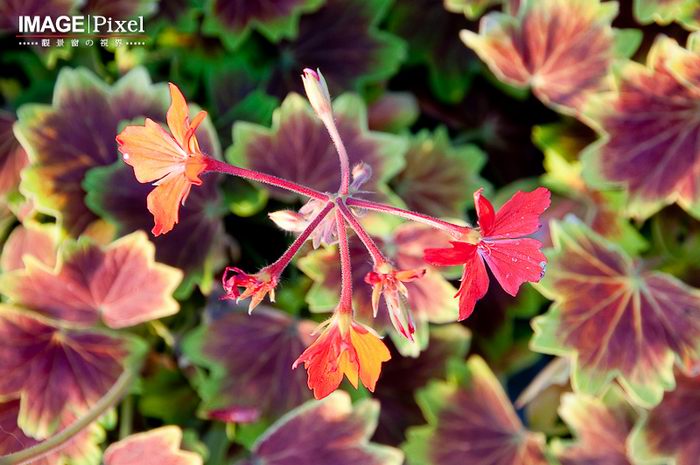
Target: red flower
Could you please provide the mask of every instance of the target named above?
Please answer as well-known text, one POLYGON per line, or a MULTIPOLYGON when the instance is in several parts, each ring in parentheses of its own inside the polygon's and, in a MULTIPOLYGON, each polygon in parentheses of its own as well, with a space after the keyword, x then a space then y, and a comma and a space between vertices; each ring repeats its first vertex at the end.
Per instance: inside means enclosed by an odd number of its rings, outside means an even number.
POLYGON ((250 297, 249 313, 258 306, 265 296, 269 293, 271 302, 275 302, 275 289, 279 281, 278 276, 264 269, 255 274, 248 274, 236 267, 226 267, 222 278, 222 282, 225 294, 221 299, 234 299, 237 301, 244 300, 250 297), (238 287, 245 288, 241 294, 238 287))
POLYGON ((479 226, 478 230, 471 229, 466 232, 461 241, 451 241, 452 248, 425 249, 424 256, 426 262, 438 266, 465 265, 458 294, 460 301, 460 320, 467 318, 472 312, 477 301, 487 293, 489 279, 484 262, 488 264, 491 271, 501 286, 508 294, 515 296, 523 282, 538 282, 543 276, 546 264, 546 258, 540 251, 542 244, 535 239, 522 237, 534 233, 539 227, 539 217, 550 204, 550 192, 545 188, 539 188, 531 192, 516 192, 496 214, 491 203, 481 195, 482 189, 475 192, 474 197, 479 226))
POLYGON ((147 197, 147 209, 153 214, 155 224, 151 232, 156 236, 170 231, 178 221, 179 206, 184 203, 193 185, 202 185, 199 176, 206 168, 206 161, 200 150, 195 134, 196 129, 206 116, 206 112, 200 111, 190 123, 187 104, 180 90, 174 85, 170 83, 171 105, 166 116, 171 135, 157 123, 147 117, 144 126, 127 126, 116 138, 125 163, 133 167, 137 180, 142 183, 153 183, 156 187, 147 197))
POLYGON ((303 362, 308 374, 308 387, 314 391, 315 399, 322 399, 335 390, 339 385, 345 375, 354 387, 358 388, 358 379, 366 387, 373 392, 381 371, 381 364, 390 359, 390 353, 379 337, 370 329, 352 320, 351 314, 341 312, 336 312, 333 317, 324 324, 325 328, 316 341, 304 351, 300 357, 293 363, 293 369, 303 362))
POLYGON ((365 275, 365 282, 373 286, 372 301, 373 311, 376 318, 380 297, 383 293, 392 324, 398 332, 408 339, 412 341, 415 330, 415 326, 408 302, 408 291, 403 283, 410 282, 422 277, 426 274, 426 269, 402 270, 395 270, 388 264, 384 263, 365 275))

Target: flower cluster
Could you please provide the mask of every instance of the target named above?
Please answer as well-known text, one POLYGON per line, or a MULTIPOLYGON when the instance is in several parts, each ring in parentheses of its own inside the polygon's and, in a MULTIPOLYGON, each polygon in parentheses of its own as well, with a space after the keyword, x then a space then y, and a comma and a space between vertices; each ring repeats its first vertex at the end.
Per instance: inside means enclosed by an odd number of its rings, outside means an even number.
POLYGON ((342 280, 340 299, 332 317, 321 325, 319 336, 294 363, 294 368, 303 363, 308 373, 308 384, 317 398, 323 398, 338 387, 344 376, 357 388, 359 381, 370 390, 374 390, 383 363, 390 358, 389 351, 377 333, 355 320, 352 304, 352 273, 347 233, 354 232, 366 248, 373 262, 373 269, 364 279, 372 288, 372 304, 376 318, 382 296, 392 324, 403 337, 413 341, 415 329, 404 283, 421 279, 426 269, 396 269, 360 223, 359 211, 375 211, 426 224, 449 235, 452 239, 450 248, 425 249, 425 263, 436 266, 464 265, 459 292, 460 321, 470 315, 477 301, 485 295, 489 282, 486 264, 505 291, 514 296, 523 283, 540 281, 544 272, 546 259, 540 251, 541 243, 526 236, 538 230, 540 216, 549 205, 550 192, 542 187, 530 192, 518 192, 497 212, 479 189, 474 195, 479 227, 462 226, 423 214, 364 199, 360 187, 371 177, 371 167, 361 163, 351 169, 345 147, 334 121, 331 99, 321 72, 305 69, 302 77, 305 89, 312 107, 325 126, 337 150, 341 167, 339 189, 334 193, 322 192, 284 179, 221 162, 201 152, 194 132, 207 114, 200 112, 190 121, 186 101, 176 86, 170 85, 172 103, 167 115, 168 132, 148 118, 143 126, 127 126, 117 138, 124 161, 134 168, 135 177, 142 183, 151 182, 156 186, 148 197, 148 209, 153 213, 155 224, 152 232, 156 235, 169 232, 178 221, 179 208, 185 201, 192 187, 202 184, 200 176, 208 172, 218 172, 264 183, 305 196, 310 200, 297 212, 284 210, 270 215, 280 228, 299 234, 288 249, 277 261, 250 275, 236 267, 227 267, 223 277, 224 298, 239 300, 250 298, 250 312, 268 295, 274 302, 274 292, 285 269, 307 240, 311 240, 314 247, 338 243, 342 280))

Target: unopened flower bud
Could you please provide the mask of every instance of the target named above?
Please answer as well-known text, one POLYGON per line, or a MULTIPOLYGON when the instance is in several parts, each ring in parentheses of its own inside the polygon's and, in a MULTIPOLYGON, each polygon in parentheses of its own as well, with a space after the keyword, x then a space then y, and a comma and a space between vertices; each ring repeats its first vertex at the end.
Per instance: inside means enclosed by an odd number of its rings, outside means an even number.
POLYGON ((330 96, 326 82, 319 69, 315 71, 306 67, 303 71, 302 79, 308 99, 317 115, 320 117, 326 116, 331 114, 332 108, 330 96))

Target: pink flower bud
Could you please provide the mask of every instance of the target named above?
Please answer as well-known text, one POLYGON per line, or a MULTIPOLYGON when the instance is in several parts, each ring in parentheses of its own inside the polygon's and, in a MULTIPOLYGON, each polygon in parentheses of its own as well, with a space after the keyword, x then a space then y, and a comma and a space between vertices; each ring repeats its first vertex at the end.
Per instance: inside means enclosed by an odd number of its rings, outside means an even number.
POLYGON ((302 79, 308 99, 317 115, 320 117, 330 115, 332 111, 331 101, 330 96, 326 82, 319 69, 315 71, 306 67, 303 71, 302 79))

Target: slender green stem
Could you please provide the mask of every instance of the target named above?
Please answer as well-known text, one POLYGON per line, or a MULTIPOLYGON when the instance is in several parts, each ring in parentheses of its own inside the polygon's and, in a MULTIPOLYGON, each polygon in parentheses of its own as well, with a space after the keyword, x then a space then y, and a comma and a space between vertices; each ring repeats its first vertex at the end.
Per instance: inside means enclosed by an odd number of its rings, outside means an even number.
POLYGON ((267 184, 311 198, 324 201, 329 201, 329 195, 303 185, 271 175, 231 165, 206 156, 207 171, 214 171, 239 177, 250 180, 267 184))
POLYGON ((134 397, 131 395, 127 395, 123 401, 120 407, 119 422, 119 440, 123 439, 130 435, 132 430, 134 407, 134 397))
POLYGON ((66 428, 55 435, 29 448, 10 454, 0 457, 0 465, 17 465, 30 463, 58 450, 62 447, 77 434, 94 422, 110 408, 114 406, 126 393, 137 374, 137 369, 127 367, 109 391, 83 416, 66 428))

